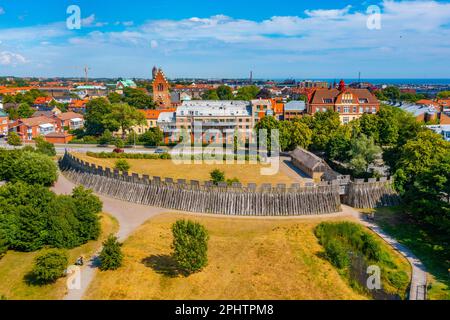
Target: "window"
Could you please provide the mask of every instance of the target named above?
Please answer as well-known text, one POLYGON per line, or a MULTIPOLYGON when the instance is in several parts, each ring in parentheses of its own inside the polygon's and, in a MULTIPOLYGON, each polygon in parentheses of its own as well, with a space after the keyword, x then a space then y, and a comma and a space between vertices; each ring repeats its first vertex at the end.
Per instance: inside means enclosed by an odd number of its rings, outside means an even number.
POLYGON ((343 122, 344 124, 348 124, 349 122, 349 117, 343 117, 343 122))
POLYGON ((337 112, 340 113, 341 111, 341 109, 338 105, 337 110, 337 112))
POLYGON ((357 108, 355 105, 353 108, 353 113, 357 113, 357 108))
POLYGON ((350 107, 346 106, 344 106, 344 113, 349 113, 350 111, 350 107))
POLYGON ((327 107, 322 107, 322 112, 326 112, 327 111, 327 107))
POLYGON ((376 107, 372 107, 372 113, 376 113, 376 107))
POLYGON ((364 113, 364 107, 359 107, 359 113, 364 113))
POLYGON ((323 103, 332 103, 332 99, 326 98, 324 98, 323 101, 323 103))

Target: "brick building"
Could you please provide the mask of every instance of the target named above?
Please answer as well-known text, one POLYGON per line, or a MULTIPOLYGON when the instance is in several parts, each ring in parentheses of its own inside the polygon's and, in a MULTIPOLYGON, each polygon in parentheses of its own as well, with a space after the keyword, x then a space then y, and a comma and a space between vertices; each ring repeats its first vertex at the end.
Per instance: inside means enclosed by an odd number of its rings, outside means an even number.
POLYGON ((9 118, 8 114, 2 110, 0 110, 0 136, 6 135, 8 134, 8 130, 9 118))
POLYGON ((307 113, 313 115, 318 112, 324 112, 328 110, 331 110, 339 113, 340 119, 343 124, 359 118, 366 113, 378 113, 380 106, 378 99, 368 89, 359 89, 347 88, 343 80, 341 80, 337 89, 316 89, 308 96, 307 113))
POLYGON ((153 90, 153 99, 158 108, 171 108, 172 106, 171 100, 171 96, 169 91, 170 85, 163 72, 161 68, 157 69, 158 68, 154 67, 152 72, 153 76, 153 84, 152 82, 153 90))

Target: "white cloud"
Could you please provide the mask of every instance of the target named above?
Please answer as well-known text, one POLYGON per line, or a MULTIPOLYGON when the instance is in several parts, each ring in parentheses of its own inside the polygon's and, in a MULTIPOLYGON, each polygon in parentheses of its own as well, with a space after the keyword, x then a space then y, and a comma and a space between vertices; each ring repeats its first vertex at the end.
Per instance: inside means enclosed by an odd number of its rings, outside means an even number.
POLYGON ((155 40, 151 40, 150 45, 151 48, 154 49, 158 47, 159 45, 157 41, 155 40))
POLYGON ((95 14, 91 14, 91 15, 87 17, 82 19, 81 22, 82 26, 88 27, 89 26, 93 25, 93 24, 95 20, 95 14))
POLYGON ((28 60, 23 56, 19 54, 7 51, 1 51, 0 54, 0 65, 9 66, 15 66, 19 64, 24 64, 28 62, 28 60))
POLYGON ((349 5, 342 9, 322 10, 324 9, 312 10, 305 10, 305 14, 309 16, 310 17, 324 18, 328 18, 330 19, 342 17, 349 13, 350 8, 351 10, 351 5, 349 5))
POLYGON ((124 26, 129 27, 134 25, 134 22, 132 21, 126 21, 122 23, 124 26))

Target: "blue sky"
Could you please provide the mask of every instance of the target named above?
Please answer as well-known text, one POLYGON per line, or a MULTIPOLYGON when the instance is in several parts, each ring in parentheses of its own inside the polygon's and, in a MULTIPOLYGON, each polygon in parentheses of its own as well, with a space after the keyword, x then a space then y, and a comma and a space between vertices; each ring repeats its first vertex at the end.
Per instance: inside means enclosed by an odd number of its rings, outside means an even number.
POLYGON ((162 66, 168 77, 247 77, 251 69, 256 78, 356 78, 360 70, 364 78, 450 78, 450 1, 409 0, 405 1, 384 0, 376 1, 337 1, 199 0, 120 1, 10 0, 0 0, 0 75, 31 76, 82 76, 82 66, 89 65, 91 77, 150 77, 152 65, 162 66), (66 25, 68 5, 78 5, 81 10, 82 26, 80 30, 69 30, 66 25), (366 8, 376 4, 381 10, 380 29, 369 29, 366 22, 370 18, 366 8))

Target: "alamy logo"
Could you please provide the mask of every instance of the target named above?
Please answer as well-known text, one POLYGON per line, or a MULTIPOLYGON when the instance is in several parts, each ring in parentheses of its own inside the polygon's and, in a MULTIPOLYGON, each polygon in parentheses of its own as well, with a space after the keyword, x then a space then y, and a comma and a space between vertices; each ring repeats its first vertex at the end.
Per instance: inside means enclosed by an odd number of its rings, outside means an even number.
POLYGON ((368 14, 367 23, 367 28, 370 30, 380 30, 381 28, 381 10, 379 6, 375 5, 370 5, 367 9, 366 13, 368 14))
POLYGON ((75 5, 70 5, 67 9, 66 13, 70 15, 66 20, 66 25, 69 30, 81 29, 81 10, 79 6, 75 5))
POLYGON ((381 271, 379 267, 380 266, 372 265, 367 268, 367 274, 369 274, 369 276, 366 283, 368 289, 371 290, 380 290, 381 288, 381 271))

